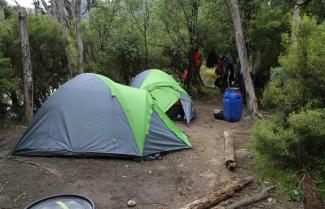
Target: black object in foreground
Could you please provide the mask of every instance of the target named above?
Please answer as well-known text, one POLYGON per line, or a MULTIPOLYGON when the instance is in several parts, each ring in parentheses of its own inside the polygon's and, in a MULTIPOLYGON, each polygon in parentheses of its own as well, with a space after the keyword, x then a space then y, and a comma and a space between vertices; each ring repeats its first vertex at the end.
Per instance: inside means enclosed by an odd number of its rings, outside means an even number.
POLYGON ((25 208, 26 209, 45 209, 43 208, 50 209, 95 209, 95 205, 94 205, 93 201, 86 197, 79 195, 65 194, 63 195, 55 195, 43 198, 34 202, 25 208))
POLYGON ((221 111, 217 113, 213 113, 213 114, 215 118, 216 119, 220 120, 224 120, 224 118, 223 111, 221 111))

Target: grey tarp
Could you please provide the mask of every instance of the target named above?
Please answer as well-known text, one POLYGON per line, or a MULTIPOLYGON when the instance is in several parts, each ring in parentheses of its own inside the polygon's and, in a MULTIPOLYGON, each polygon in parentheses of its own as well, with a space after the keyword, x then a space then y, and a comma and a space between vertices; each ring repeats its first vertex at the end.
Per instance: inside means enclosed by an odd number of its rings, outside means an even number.
POLYGON ((179 140, 173 132, 167 128, 154 110, 151 119, 149 133, 146 138, 143 154, 139 153, 130 125, 122 108, 117 98, 112 96, 108 87, 94 74, 89 73, 80 75, 63 85, 44 103, 27 128, 19 141, 13 150, 13 154, 20 155, 78 155, 101 156, 119 155, 136 156, 142 156, 167 151, 179 149, 190 148, 183 141, 179 140))
POLYGON ((189 96, 186 93, 182 92, 181 91, 180 97, 180 101, 182 105, 184 112, 184 118, 186 121, 188 125, 192 119, 196 118, 196 111, 189 96))

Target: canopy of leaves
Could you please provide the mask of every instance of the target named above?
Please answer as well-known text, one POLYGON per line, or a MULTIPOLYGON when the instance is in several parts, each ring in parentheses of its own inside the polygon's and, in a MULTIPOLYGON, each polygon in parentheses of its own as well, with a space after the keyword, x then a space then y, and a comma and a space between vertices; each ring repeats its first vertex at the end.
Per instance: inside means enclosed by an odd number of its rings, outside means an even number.
POLYGON ((280 57, 279 61, 283 68, 283 73, 287 75, 284 83, 281 78, 269 83, 264 93, 263 102, 265 106, 289 113, 296 111, 304 107, 307 108, 314 107, 323 107, 325 103, 325 71, 323 70, 325 67, 325 48, 320 46, 325 44, 325 23, 318 25, 317 26, 316 19, 304 16, 298 34, 297 43, 288 45, 288 40, 289 34, 284 34, 284 44, 286 45, 287 51, 280 57))
MULTIPOLYGON (((74 54, 74 49, 71 47, 65 47, 72 45, 72 41, 67 34, 61 31, 61 26, 57 23, 49 19, 49 17, 41 15, 29 15, 28 20, 29 43, 30 41, 34 86, 34 100, 36 108, 40 107, 40 106, 55 89, 69 77, 70 73, 69 69, 75 65, 74 54)), ((1 70, 0 93, 2 96, 7 95, 10 99, 10 103, 6 102, 5 106, 9 105, 14 112, 18 114, 21 104, 21 100, 23 73, 21 59, 21 54, 19 37, 18 32, 18 24, 17 17, 13 16, 0 22, 0 62, 1 70)))

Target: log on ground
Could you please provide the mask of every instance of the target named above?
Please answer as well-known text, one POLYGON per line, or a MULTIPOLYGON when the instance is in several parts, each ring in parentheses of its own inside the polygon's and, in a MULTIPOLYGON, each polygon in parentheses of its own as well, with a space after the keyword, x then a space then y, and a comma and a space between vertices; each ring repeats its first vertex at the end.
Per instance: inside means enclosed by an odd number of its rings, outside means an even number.
POLYGON ((224 188, 220 190, 210 194, 205 197, 202 198, 194 201, 183 207, 180 209, 207 209, 217 204, 227 198, 231 196, 250 183, 253 179, 253 177, 248 177, 240 180, 236 180, 231 183, 224 188))
POLYGON ((224 131, 224 158, 225 164, 228 169, 232 171, 235 169, 236 165, 235 157, 234 144, 234 140, 232 136, 230 131, 224 131))

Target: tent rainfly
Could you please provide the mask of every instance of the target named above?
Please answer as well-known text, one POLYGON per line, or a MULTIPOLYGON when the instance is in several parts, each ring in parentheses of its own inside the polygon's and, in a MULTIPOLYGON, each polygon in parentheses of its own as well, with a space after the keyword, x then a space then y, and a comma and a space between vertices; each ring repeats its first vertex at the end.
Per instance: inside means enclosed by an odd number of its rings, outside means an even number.
POLYGON ((173 77, 162 71, 157 69, 153 69, 149 70, 146 70, 140 73, 131 80, 130 86, 141 89, 147 90, 163 111, 166 112, 179 100, 181 102, 184 113, 184 118, 188 124, 192 119, 196 117, 196 112, 193 105, 190 97, 187 93, 179 84, 173 77))
POLYGON ((138 89, 126 86, 116 83, 106 77, 96 74, 86 73, 77 76, 60 87, 53 94, 42 106, 29 125, 21 138, 13 150, 13 155, 38 155, 53 156, 62 155, 85 156, 125 156, 142 157, 158 153, 182 149, 191 148, 191 144, 184 133, 174 125, 174 124, 145 90, 138 89))

